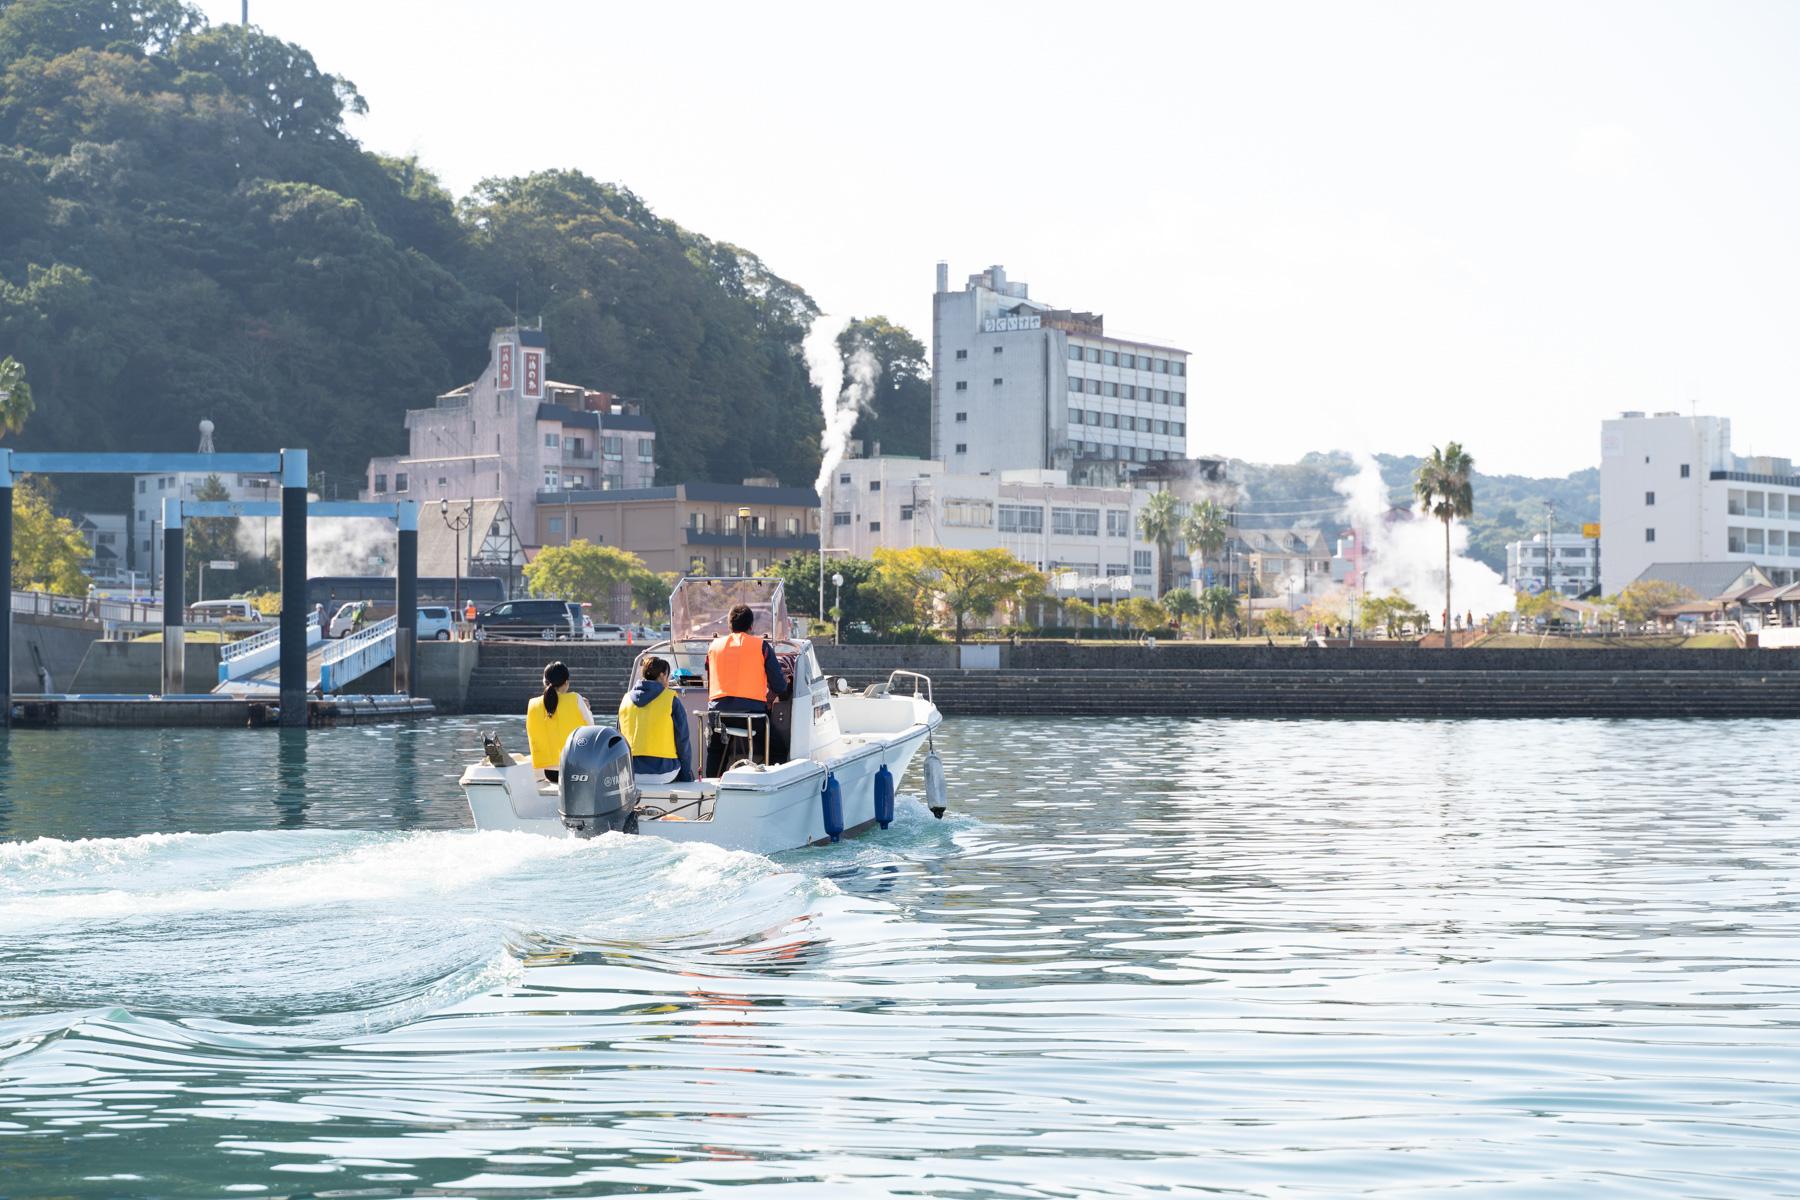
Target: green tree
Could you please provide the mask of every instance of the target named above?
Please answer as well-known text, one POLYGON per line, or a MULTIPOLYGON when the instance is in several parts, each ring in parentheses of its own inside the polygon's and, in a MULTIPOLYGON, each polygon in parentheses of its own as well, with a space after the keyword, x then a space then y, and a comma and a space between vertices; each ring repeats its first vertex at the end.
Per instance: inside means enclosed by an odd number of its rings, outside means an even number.
POLYGON ((1444 643, 1447 650, 1452 646, 1452 621, 1451 572, 1452 556, 1451 525, 1455 519, 1472 517, 1474 506, 1471 479, 1474 467, 1473 459, 1453 440, 1442 448, 1434 447, 1431 455, 1419 466, 1414 485, 1414 492, 1422 510, 1440 520, 1444 526, 1445 566, 1444 595, 1444 643))
POLYGON ((650 572, 647 568, 632 575, 629 581, 633 604, 637 611, 648 621, 668 614, 670 596, 677 577, 673 572, 658 573, 650 572))
POLYGON ((1514 612, 1518 617, 1531 620, 1541 617, 1547 620, 1560 616, 1560 597, 1556 592, 1545 591, 1534 594, 1526 591, 1516 592, 1514 612))
POLYGON ((1164 594, 1161 604, 1169 616, 1172 623, 1179 633, 1188 620, 1198 615, 1200 611, 1200 602, 1191 587, 1174 587, 1164 594))
MULTIPOLYGON (((190 604, 200 599, 199 584, 201 565, 220 560, 234 560, 238 558, 237 539, 239 520, 231 517, 193 518, 184 520, 184 593, 190 604)), ((195 499, 203 501, 225 501, 231 499, 229 490, 217 474, 206 477, 195 491, 195 499)), ((235 590, 236 579, 222 581, 216 573, 210 575, 214 585, 215 598, 235 590)))
POLYGON ((1207 582, 1205 567, 1208 561, 1222 550, 1228 540, 1230 528, 1226 511, 1212 500, 1202 500, 1193 504, 1181 524, 1181 535, 1198 567, 1193 573, 1195 578, 1203 584, 1207 582))
POLYGON ((610 614, 622 590, 630 588, 634 579, 649 570, 637 555, 611 546, 593 544, 583 539, 577 539, 567 545, 546 547, 524 569, 526 581, 533 595, 578 601, 592 605, 596 614, 610 614))
POLYGON ((1042 593, 1044 576, 1003 549, 960 550, 926 546, 903 549, 877 549, 875 559, 882 577, 911 596, 924 599, 948 612, 953 619, 956 642, 962 643, 968 618, 990 616, 1003 605, 1020 603, 1042 593))
POLYGON ((1216 585, 1203 590, 1198 599, 1201 615, 1206 624, 1215 634, 1221 632, 1240 617, 1238 600, 1231 590, 1223 586, 1216 585))
POLYGON ((12 356, 0 360, 0 437, 21 432, 34 409, 31 391, 23 365, 12 356))
POLYGON ((1178 500, 1172 492, 1163 490, 1151 494, 1138 516, 1138 530, 1143 537, 1157 545, 1159 553, 1158 593, 1166 593, 1170 585, 1172 551, 1174 542, 1181 536, 1181 519, 1178 500))
POLYGON ((12 492, 14 521, 12 558, 13 586, 24 589, 49 591, 67 595, 84 596, 88 582, 82 568, 92 551, 72 521, 53 513, 48 487, 33 476, 23 476, 16 482, 12 492))
POLYGON ((1618 595, 1609 600, 1621 619, 1633 625, 1642 624, 1653 619, 1658 609, 1668 606, 1693 602, 1700 598, 1690 589, 1664 580, 1641 579, 1625 586, 1618 595))
POLYGON ((853 434, 870 447, 879 444, 884 454, 924 457, 929 453, 929 422, 930 394, 924 344, 907 329, 893 323, 883 315, 852 320, 839 335, 837 345, 847 364, 856 350, 867 349, 881 369, 868 410, 859 417, 853 434))

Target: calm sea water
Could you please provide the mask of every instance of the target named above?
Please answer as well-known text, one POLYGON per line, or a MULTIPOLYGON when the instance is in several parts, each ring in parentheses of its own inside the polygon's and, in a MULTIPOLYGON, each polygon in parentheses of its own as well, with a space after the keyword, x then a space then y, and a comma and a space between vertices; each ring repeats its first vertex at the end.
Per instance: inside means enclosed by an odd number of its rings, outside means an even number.
POLYGON ((470 832, 455 779, 480 727, 470 720, 324 732, 95 731, 0 736, 0 1196, 583 1196, 727 1192, 742 1197, 1800 1196, 1800 789, 1789 766, 1794 727, 1771 723, 1095 721, 950 721, 940 739, 957 811, 941 823, 911 804, 890 834, 770 859, 638 837, 584 843, 470 832))

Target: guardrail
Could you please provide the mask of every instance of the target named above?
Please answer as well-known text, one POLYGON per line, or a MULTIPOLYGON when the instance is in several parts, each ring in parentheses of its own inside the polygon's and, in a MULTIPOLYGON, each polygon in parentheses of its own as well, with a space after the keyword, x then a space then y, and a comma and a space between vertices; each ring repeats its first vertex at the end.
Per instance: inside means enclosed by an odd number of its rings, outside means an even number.
POLYGON ((162 608, 160 604, 143 601, 80 597, 28 590, 12 590, 11 595, 11 611, 16 615, 59 616, 98 621, 149 624, 160 623, 162 608))
MULTIPOLYGON (((278 625, 253 635, 221 646, 218 680, 221 685, 237 680, 264 669, 279 660, 280 631, 278 625)), ((317 613, 308 613, 306 643, 309 648, 323 639, 317 613)))
POLYGON ((390 616, 329 645, 322 654, 320 661, 319 690, 323 693, 330 693, 338 683, 348 682, 393 658, 397 616, 390 616))

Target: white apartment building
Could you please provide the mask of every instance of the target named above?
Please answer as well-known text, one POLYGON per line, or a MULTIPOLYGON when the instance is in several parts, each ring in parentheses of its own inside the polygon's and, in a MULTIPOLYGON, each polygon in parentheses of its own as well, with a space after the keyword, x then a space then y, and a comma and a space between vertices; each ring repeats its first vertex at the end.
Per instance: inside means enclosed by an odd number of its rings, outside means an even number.
POLYGON ((1603 422, 1601 476, 1601 590, 1612 595, 1654 563, 1740 562, 1757 565, 1776 583, 1792 583, 1800 573, 1800 481, 1789 458, 1741 457, 1731 453, 1729 418, 1629 412, 1603 422))
MULTIPOLYGON (((189 501, 202 499, 200 493, 208 488, 208 481, 215 479, 229 501, 279 501, 280 483, 275 475, 202 472, 140 474, 132 477, 130 503, 125 514, 126 524, 124 554, 112 567, 145 576, 153 585, 160 580, 162 559, 163 499, 170 498, 189 501)), ((260 536, 266 546, 272 533, 277 541, 280 533, 277 518, 248 518, 242 523, 249 536, 260 536)), ((199 424, 199 453, 212 453, 214 425, 209 419, 199 424)))
POLYGON ((933 304, 931 456, 958 477, 1018 470, 1057 470, 1079 483, 1126 483, 1138 464, 1186 458, 1190 406, 1186 351, 1157 343, 1107 336, 1102 315, 1057 308, 1031 298, 1025 283, 1010 281, 998 264, 970 277, 962 290, 950 290, 947 264, 939 263, 933 304))
MULTIPOLYGON (((1593 589, 1599 580, 1599 541, 1574 533, 1555 533, 1551 540, 1549 560, 1549 586, 1564 596, 1578 597, 1593 589)), ((1506 545, 1505 583, 1514 590, 1537 594, 1545 590, 1546 582, 1545 536, 1540 533, 1530 539, 1511 542, 1506 545)))
POLYGON ((979 474, 955 473, 936 461, 891 456, 845 460, 837 469, 830 486, 823 544, 863 558, 877 549, 926 545, 960 549, 1002 548, 1040 570, 1096 578, 1131 579, 1133 596, 1153 597, 1157 581, 1157 547, 1137 534, 1137 517, 1152 493, 1127 487, 1071 486, 1065 471, 1026 470, 979 474))
POLYGON ((434 407, 407 411, 408 452, 370 459, 363 498, 377 500, 415 500, 424 505, 475 498, 502 499, 520 530, 536 531, 538 492, 641 489, 654 484, 655 430, 651 422, 612 395, 549 379, 547 343, 541 330, 509 326, 491 336, 489 362, 477 380, 438 397, 434 407))

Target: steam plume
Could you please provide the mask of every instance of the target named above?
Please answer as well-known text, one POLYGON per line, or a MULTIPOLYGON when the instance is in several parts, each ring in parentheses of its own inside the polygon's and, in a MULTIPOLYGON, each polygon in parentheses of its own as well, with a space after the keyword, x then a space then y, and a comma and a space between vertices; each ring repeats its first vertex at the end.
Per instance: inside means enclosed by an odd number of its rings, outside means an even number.
POLYGON ((872 411, 870 404, 880 373, 879 363, 866 347, 859 347, 848 361, 848 382, 845 382, 846 366, 838 351, 837 339, 846 324, 822 314, 815 321, 803 345, 811 380, 820 392, 824 426, 821 440, 822 460, 815 488, 824 504, 833 472, 842 460, 858 417, 863 411, 872 411))

